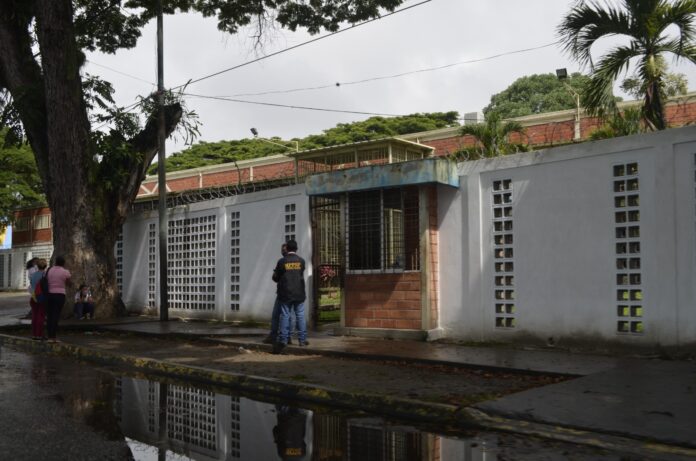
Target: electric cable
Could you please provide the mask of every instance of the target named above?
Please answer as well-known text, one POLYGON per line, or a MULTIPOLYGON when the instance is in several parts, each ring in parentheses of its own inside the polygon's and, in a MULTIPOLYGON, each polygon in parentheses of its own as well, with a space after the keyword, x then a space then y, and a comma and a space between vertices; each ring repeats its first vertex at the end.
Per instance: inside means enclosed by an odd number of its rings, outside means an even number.
POLYGON ((215 100, 256 105, 260 105, 285 108, 307 110, 342 113, 365 115, 395 117, 404 116, 401 114, 394 114, 371 112, 334 109, 310 107, 306 106, 290 105, 264 102, 243 100, 223 97, 186 93, 180 93, 184 96, 215 100))
POLYGON ((400 73, 345 82, 337 82, 318 86, 280 90, 274 90, 252 93, 243 93, 221 96, 219 97, 232 97, 257 96, 273 94, 284 94, 303 91, 307 91, 325 89, 351 85, 355 85, 375 81, 396 78, 419 73, 431 72, 460 65, 468 64, 486 61, 510 55, 523 53, 537 50, 549 47, 559 42, 552 42, 546 44, 530 48, 515 50, 481 58, 456 62, 440 66, 419 69, 400 73))
POLYGON ((277 51, 243 63, 191 80, 183 84, 170 88, 173 90, 181 88, 222 74, 269 58, 301 47, 333 36, 385 18, 422 5, 430 2, 433 0, 424 0, 420 2, 388 13, 375 18, 370 19, 343 29, 338 30, 329 34, 323 35, 301 43, 277 51))

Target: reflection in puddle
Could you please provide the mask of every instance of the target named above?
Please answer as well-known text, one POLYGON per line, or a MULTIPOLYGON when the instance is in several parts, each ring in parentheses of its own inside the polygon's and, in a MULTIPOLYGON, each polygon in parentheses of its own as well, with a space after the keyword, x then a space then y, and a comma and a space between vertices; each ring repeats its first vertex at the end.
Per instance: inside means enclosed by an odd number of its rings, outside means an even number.
POLYGON ((373 460, 406 461, 429 461, 454 459, 465 461, 496 461, 496 457, 490 441, 454 439, 420 431, 411 427, 392 425, 378 418, 338 415, 222 394, 195 387, 170 384, 120 376, 115 383, 114 412, 135 460, 256 460, 369 461, 373 460))

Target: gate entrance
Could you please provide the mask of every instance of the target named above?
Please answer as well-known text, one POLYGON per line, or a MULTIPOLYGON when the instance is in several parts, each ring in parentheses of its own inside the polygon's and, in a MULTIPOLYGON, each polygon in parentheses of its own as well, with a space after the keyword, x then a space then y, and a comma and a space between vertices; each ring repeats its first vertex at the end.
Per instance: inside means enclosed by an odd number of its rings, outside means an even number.
POLYGON ((311 196, 310 201, 310 207, 313 242, 313 259, 314 275, 313 279, 314 299, 314 313, 313 317, 315 326, 323 326, 334 323, 338 324, 341 319, 341 306, 344 294, 344 244, 341 230, 340 197, 329 197, 311 196))

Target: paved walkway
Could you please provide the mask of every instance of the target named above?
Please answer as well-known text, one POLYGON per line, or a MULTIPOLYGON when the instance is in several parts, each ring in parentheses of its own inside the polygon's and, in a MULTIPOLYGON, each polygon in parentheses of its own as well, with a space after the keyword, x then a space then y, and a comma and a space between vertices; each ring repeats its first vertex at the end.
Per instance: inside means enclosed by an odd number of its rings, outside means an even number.
MULTIPOLYGON (((580 378, 511 395, 477 405, 479 410, 513 419, 539 422, 606 434, 619 435, 696 448, 696 363, 650 359, 622 358, 576 354, 558 350, 522 350, 503 347, 476 347, 448 344, 333 336, 328 333, 315 333, 309 336, 310 345, 306 348, 288 348, 288 354, 305 353, 347 356, 357 358, 390 359, 470 367, 575 375, 580 378)), ((174 334, 205 338, 251 348, 263 348, 262 339, 266 334, 265 330, 232 327, 214 323, 141 321, 136 323, 101 326, 106 330, 135 332, 154 335, 174 334)))

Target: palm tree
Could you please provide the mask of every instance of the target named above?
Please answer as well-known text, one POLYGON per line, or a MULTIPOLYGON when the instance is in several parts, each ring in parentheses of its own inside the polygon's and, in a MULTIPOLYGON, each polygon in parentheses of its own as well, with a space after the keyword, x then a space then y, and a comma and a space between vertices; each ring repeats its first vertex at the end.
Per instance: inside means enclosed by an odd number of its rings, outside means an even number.
POLYGON ((481 157, 493 157, 507 154, 518 150, 518 146, 509 142, 509 135, 513 133, 523 133, 524 129, 518 122, 503 120, 500 115, 494 112, 489 112, 484 123, 463 126, 460 131, 461 135, 469 135, 475 138, 478 145, 477 147, 481 157))
POLYGON ((664 55, 671 54, 677 59, 686 59, 696 64, 696 47, 693 42, 696 32, 693 21, 696 10, 696 0, 622 0, 614 2, 594 0, 588 1, 581 0, 570 11, 558 28, 558 32, 565 50, 583 65, 589 65, 592 71, 591 80, 583 96, 583 103, 590 114, 603 115, 617 112, 612 90, 614 82, 620 73, 628 70, 631 60, 635 61, 636 73, 640 77, 643 95, 642 116, 649 129, 663 130, 666 126, 664 111, 664 80, 666 69, 664 55), (617 46, 606 53, 595 66, 591 54, 592 45, 599 39, 608 36, 623 36, 629 39, 628 44, 617 46), (670 36, 665 33, 669 26, 676 26, 677 36, 670 36))

